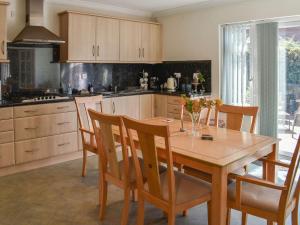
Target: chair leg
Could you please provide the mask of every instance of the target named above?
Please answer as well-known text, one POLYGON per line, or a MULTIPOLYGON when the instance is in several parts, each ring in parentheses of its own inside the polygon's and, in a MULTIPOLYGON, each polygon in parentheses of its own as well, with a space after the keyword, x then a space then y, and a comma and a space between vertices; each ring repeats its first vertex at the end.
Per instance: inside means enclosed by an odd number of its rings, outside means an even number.
POLYGON ((298 206, 299 208, 298 204, 300 203, 296 203, 296 205, 293 211, 292 212, 292 225, 298 225, 299 222, 297 221, 299 220, 298 215, 298 206))
POLYGON ((131 191, 129 187, 127 187, 126 189, 125 187, 124 194, 124 204, 123 208, 122 213, 121 225, 127 225, 128 221, 129 214, 130 202, 130 191, 131 191))
POLYGON ((176 216, 175 211, 176 210, 170 210, 168 213, 168 225, 175 225, 176 216))
MULTIPOLYGON (((274 222, 269 220, 267 221, 267 225, 274 225, 274 222)), ((278 225, 279 225, 279 224, 278 223, 278 225)))
POLYGON ((99 200, 100 204, 99 215, 100 220, 103 220, 105 215, 105 211, 107 199, 107 185, 108 185, 106 181, 104 180, 104 176, 101 180, 100 178, 99 195, 99 200))
POLYGON ((211 206, 211 201, 208 201, 207 204, 207 213, 208 221, 208 225, 211 225, 212 212, 211 208, 212 204, 211 206))
POLYGON ((82 177, 85 177, 86 175, 86 167, 87 155, 87 151, 85 150, 83 150, 83 157, 82 172, 82 177))
POLYGON ((186 217, 188 214, 188 210, 184 210, 182 213, 182 216, 186 217))
POLYGON ((226 221, 226 225, 230 225, 231 221, 231 209, 229 208, 227 208, 227 214, 226 221))
POLYGON ((144 199, 139 196, 138 207, 137 223, 137 225, 144 225, 144 199))
POLYGON ((243 212, 242 213, 242 225, 246 225, 247 223, 247 214, 243 212))

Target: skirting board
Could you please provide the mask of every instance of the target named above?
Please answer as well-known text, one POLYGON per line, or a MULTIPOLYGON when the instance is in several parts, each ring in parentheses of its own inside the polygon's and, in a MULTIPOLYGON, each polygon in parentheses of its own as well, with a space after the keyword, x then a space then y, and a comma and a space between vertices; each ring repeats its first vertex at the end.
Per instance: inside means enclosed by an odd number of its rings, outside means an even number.
MULTIPOLYGON (((17 165, 0 169, 0 177, 18 173, 27 171, 35 169, 53 165, 82 158, 83 154, 82 151, 76 151, 78 152, 74 152, 49 158, 45 159, 17 165)), ((89 156, 95 155, 92 153, 88 153, 88 157, 89 156)))

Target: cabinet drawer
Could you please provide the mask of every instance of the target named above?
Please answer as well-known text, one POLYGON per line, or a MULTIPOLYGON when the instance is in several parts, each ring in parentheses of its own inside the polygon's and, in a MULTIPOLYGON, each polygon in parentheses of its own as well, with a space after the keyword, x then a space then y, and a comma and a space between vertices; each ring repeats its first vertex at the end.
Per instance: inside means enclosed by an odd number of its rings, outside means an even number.
POLYGON ((13 120, 11 119, 7 119, 9 120, 4 120, 0 121, 0 132, 7 131, 13 131, 13 120))
POLYGON ((24 118, 15 119, 15 140, 20 141, 18 140, 23 140, 42 137, 59 134, 72 132, 77 131, 77 116, 76 112, 72 112, 68 113, 65 113, 49 115, 40 116, 24 118))
POLYGON ((58 155, 67 153, 72 152, 78 151, 78 141, 77 143, 78 133, 76 132, 72 132, 74 133, 68 133, 63 135, 55 136, 54 139, 55 146, 54 149, 54 155, 58 155))
POLYGON ((52 138, 40 138, 38 139, 34 139, 26 141, 16 142, 15 145, 16 160, 16 164, 19 164, 36 160, 43 159, 49 157, 53 155, 53 150, 55 145, 52 138))
POLYGON ((40 104, 38 105, 22 106, 16 107, 14 109, 14 117, 17 118, 27 117, 43 115, 48 114, 53 114, 69 112, 75 112, 76 110, 75 103, 73 102, 63 102, 61 103, 40 104))
POLYGON ((0 120, 5 120, 12 119, 13 117, 13 107, 8 107, 10 108, 1 108, 0 111, 0 120))
POLYGON ((13 165, 15 164, 14 151, 14 143, 8 143, 6 144, 1 144, 0 147, 0 167, 4 167, 13 165))
POLYGON ((0 144, 12 142, 14 142, 14 131, 10 131, 6 132, 0 132, 0 144))
POLYGON ((181 112, 181 106, 179 105, 168 104, 167 108, 167 112, 169 113, 173 113, 180 114, 181 112))
MULTIPOLYGON (((181 118, 180 119, 180 114, 172 113, 168 113, 167 116, 169 118, 177 119, 180 120, 181 118)), ((184 113, 183 120, 186 121, 191 121, 191 119, 189 115, 185 114, 184 113)))
POLYGON ((181 97, 168 96, 167 99, 167 103, 170 104, 177 105, 181 105, 181 97))

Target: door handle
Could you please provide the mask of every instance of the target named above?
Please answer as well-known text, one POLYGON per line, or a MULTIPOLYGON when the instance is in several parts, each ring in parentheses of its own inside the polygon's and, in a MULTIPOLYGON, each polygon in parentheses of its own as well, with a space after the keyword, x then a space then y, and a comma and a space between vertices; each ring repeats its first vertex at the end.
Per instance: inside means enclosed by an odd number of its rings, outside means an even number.
POLYGON ((1 48, 2 53, 4 56, 5 52, 5 41, 2 41, 1 48))
POLYGON ((115 112, 115 103, 113 101, 113 115, 115 112))
POLYGON ((141 56, 141 48, 139 48, 139 59, 141 56))
POLYGON ((67 145, 71 144, 69 143, 71 142, 64 142, 66 143, 59 144, 56 146, 61 147, 67 145))
POLYGON ((143 55, 143 59, 144 57, 144 47, 143 50, 143 54, 142 52, 143 55))
POLYGON ((56 110, 66 109, 70 107, 68 106, 61 106, 56 108, 58 109, 56 110))
POLYGON ((100 46, 98 44, 97 49, 97 56, 100 56, 100 46))
POLYGON ((93 44, 92 51, 92 55, 95 56, 95 46, 93 44))
POLYGON ((24 152, 29 153, 33 153, 39 151, 39 149, 30 149, 32 150, 27 150, 24 152))

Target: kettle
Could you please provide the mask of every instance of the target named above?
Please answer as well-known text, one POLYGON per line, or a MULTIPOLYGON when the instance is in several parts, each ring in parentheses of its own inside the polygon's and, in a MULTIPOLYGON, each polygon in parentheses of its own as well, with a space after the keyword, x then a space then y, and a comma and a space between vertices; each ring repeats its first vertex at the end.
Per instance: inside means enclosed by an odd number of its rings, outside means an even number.
POLYGON ((167 87, 168 91, 175 91, 177 85, 176 80, 175 78, 171 77, 170 76, 167 80, 167 87))

